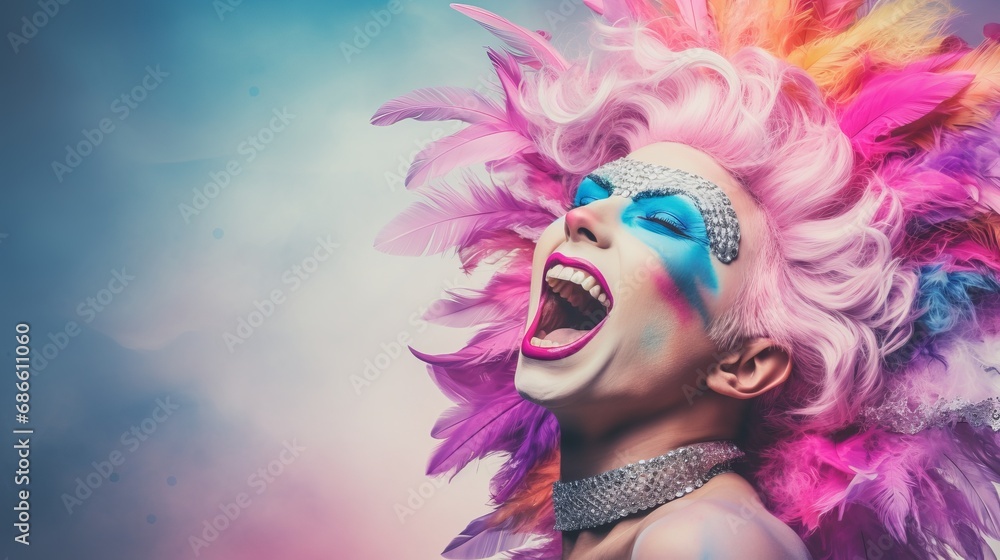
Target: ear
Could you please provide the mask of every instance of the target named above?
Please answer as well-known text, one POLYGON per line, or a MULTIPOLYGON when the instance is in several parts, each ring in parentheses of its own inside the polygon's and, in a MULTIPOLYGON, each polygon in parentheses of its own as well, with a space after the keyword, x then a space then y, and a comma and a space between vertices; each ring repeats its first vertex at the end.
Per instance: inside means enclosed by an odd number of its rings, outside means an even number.
POLYGON ((738 399, 752 399, 778 386, 787 380, 791 372, 792 362, 790 354, 785 350, 777 346, 772 340, 764 338, 755 338, 747 341, 740 350, 727 355, 710 369, 706 382, 709 388, 719 394, 738 399))

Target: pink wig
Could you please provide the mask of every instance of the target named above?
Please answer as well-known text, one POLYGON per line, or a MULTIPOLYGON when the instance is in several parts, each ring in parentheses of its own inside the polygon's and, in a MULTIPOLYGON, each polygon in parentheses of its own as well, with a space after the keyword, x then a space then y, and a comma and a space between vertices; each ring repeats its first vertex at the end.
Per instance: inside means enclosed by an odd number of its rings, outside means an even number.
POLYGON ((752 458, 746 470, 773 512, 799 531, 817 558, 856 558, 877 553, 895 558, 928 558, 955 552, 967 558, 992 557, 983 536, 1000 537, 1000 499, 991 483, 1000 481, 1000 418, 997 339, 1000 326, 1000 196, 997 109, 1000 104, 1000 44, 991 40, 974 49, 942 31, 951 8, 942 1, 896 0, 865 8, 860 0, 668 0, 587 2, 608 23, 594 23, 593 53, 570 62, 542 37, 476 7, 454 6, 508 43, 508 51, 488 51, 498 76, 501 102, 473 90, 442 88, 419 90, 379 108, 372 122, 461 119, 470 126, 418 153, 406 182, 426 196, 381 233, 375 245, 391 253, 420 254, 456 250, 466 271, 488 262, 496 271, 483 290, 454 294, 431 319, 448 325, 482 327, 462 351, 442 356, 421 355, 436 382, 456 402, 431 432, 445 441, 430 460, 429 474, 455 472, 474 460, 498 452, 508 459, 493 480, 494 511, 469 526, 444 552, 448 558, 482 558, 504 551, 521 558, 559 557, 550 504, 551 483, 558 477, 558 429, 550 413, 519 398, 512 385, 517 348, 526 311, 532 245, 543 228, 568 209, 573 189, 590 170, 653 142, 677 141, 707 152, 740 181, 766 218, 750 233, 764 244, 738 305, 711 325, 711 336, 723 351, 753 336, 770 336, 793 355, 794 373, 783 387, 758 400, 747 439, 752 458), (453 171, 486 163, 486 183, 467 171, 452 188, 453 171))

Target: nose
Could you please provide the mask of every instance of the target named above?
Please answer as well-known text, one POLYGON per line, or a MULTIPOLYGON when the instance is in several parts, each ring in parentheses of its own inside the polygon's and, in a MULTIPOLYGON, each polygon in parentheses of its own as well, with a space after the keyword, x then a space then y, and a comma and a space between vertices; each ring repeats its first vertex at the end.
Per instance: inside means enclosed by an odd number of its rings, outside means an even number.
POLYGON ((610 208, 599 209, 596 207, 607 201, 601 201, 571 209, 565 216, 565 234, 566 240, 592 244, 602 248, 610 247, 610 229, 606 221, 608 217, 608 212, 600 210, 610 210, 610 208))

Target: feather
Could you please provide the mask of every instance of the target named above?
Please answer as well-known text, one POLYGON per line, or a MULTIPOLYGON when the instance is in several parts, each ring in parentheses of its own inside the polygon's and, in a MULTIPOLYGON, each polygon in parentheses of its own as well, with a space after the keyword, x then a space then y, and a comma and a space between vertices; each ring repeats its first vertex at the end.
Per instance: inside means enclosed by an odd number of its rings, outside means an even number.
POLYGON ((469 243, 465 246, 459 248, 458 253, 461 263, 463 272, 468 274, 472 272, 481 264, 495 265, 505 258, 510 258, 520 252, 531 252, 535 244, 533 239, 527 239, 515 231, 503 231, 492 233, 486 238, 469 243))
POLYGON ((486 162, 508 156, 515 153, 535 150, 533 143, 519 133, 510 129, 508 125, 498 126, 491 124, 474 124, 454 134, 439 140, 429 145, 417 154, 407 174, 405 184, 407 188, 413 188, 423 184, 430 180, 444 175, 457 167, 486 162))
POLYGON ((583 3, 594 12, 599 15, 603 15, 605 11, 604 0, 583 0, 583 3))
POLYGON ((502 88, 505 94, 505 104, 507 119, 512 129, 528 137, 528 125, 521 109, 521 95, 519 90, 522 80, 521 70, 514 56, 509 53, 500 53, 491 49, 487 49, 488 57, 493 64, 502 88))
POLYGON ((816 11, 823 26, 830 31, 839 31, 851 24, 856 19, 858 10, 864 2, 864 0, 818 0, 816 3, 816 11))
POLYGON ((956 98, 955 102, 947 108, 948 117, 944 124, 949 127, 968 126, 990 121, 995 116, 1000 100, 1000 42, 988 41, 964 56, 948 69, 952 71, 969 72, 975 76, 969 88, 956 98))
POLYGON ((634 21, 634 17, 630 11, 629 5, 629 0, 584 0, 584 3, 594 11, 600 15, 609 23, 613 25, 630 21, 634 21))
POLYGON ((537 459, 533 469, 523 477, 522 483, 502 499, 494 498, 503 505, 497 510, 497 520, 501 523, 511 519, 512 527, 526 531, 534 530, 536 526, 554 516, 552 501, 553 484, 559 479, 560 472, 559 453, 557 447, 549 455, 537 459))
POLYGON ((513 49, 514 55, 520 63, 536 69, 546 66, 551 67, 560 72, 564 71, 569 67, 568 63, 554 47, 537 33, 532 32, 486 10, 472 6, 460 4, 450 4, 454 9, 476 21, 488 31, 496 36, 513 49))
POLYGON ((708 37, 713 30, 711 21, 708 10, 707 0, 670 0, 674 12, 678 14, 683 22, 700 37, 708 37))
POLYGON ((496 526, 492 518, 494 514, 488 514, 472 521, 446 548, 442 553, 443 557, 449 559, 482 559, 489 558, 506 551, 523 546, 533 537, 530 533, 516 533, 509 530, 505 525, 496 526))
POLYGON ((420 255, 441 253, 449 248, 467 246, 469 239, 481 234, 482 230, 498 231, 517 225, 544 227, 552 221, 551 216, 515 198, 505 188, 495 185, 491 188, 471 177, 466 177, 469 193, 461 193, 453 189, 441 187, 437 190, 428 190, 423 193, 427 200, 414 203, 380 231, 375 240, 375 247, 383 252, 400 255, 420 255))
POLYGON ((851 140, 857 152, 868 159, 892 150, 899 145, 890 137, 890 133, 929 114, 943 102, 953 96, 972 81, 973 75, 968 73, 937 74, 929 72, 894 73, 879 77, 870 81, 839 117, 840 127, 851 140))
POLYGON ((460 120, 471 124, 482 123, 501 124, 507 120, 501 108, 493 101, 473 89, 452 87, 418 89, 410 93, 387 102, 380 107, 372 118, 371 123, 378 126, 387 126, 408 118, 423 121, 460 120))
POLYGON ((523 321, 527 311, 531 274, 531 267, 525 267, 508 272, 495 274, 483 289, 450 290, 448 299, 438 300, 424 315, 425 319, 436 323, 454 327, 469 327, 489 323, 499 323, 512 320, 523 321))
POLYGON ((838 35, 824 34, 788 54, 788 61, 806 70, 827 94, 838 99, 843 95, 852 93, 858 77, 864 69, 863 61, 868 57, 877 55, 876 62, 882 65, 900 67, 940 52, 946 36, 942 32, 948 9, 946 3, 924 0, 893 0, 879 3, 868 15, 838 35))
MULTIPOLYGON (((511 435, 509 431, 520 419, 523 408, 531 404, 524 400, 513 390, 511 394, 495 399, 486 406, 480 406, 475 403, 460 405, 469 408, 462 416, 461 422, 448 428, 448 437, 433 453, 428 463, 427 474, 433 475, 448 472, 456 472, 475 459, 481 459, 494 452, 500 450, 501 442, 509 441, 511 435)), ((457 413, 452 414, 456 417, 461 416, 457 413)))

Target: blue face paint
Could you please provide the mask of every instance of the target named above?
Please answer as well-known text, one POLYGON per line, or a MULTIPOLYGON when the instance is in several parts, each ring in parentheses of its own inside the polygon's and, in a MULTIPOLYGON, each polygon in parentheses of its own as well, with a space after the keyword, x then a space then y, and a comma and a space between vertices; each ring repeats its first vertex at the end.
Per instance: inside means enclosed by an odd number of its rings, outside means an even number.
MULTIPOLYGON (((684 195, 638 196, 624 209, 621 217, 623 223, 633 235, 642 241, 657 254, 665 272, 673 285, 660 286, 665 295, 676 308, 680 302, 674 301, 674 290, 679 291, 689 308, 696 310, 705 325, 709 322, 708 312, 700 292, 699 287, 706 288, 716 295, 718 291, 718 279, 712 266, 710 245, 704 219, 692 200, 684 195)), ((579 185, 574 201, 574 207, 582 206, 610 196, 609 190, 588 178, 579 185)))
POLYGON ((609 198, 610 194, 608 189, 600 185, 590 178, 585 178, 578 187, 573 204, 574 208, 586 205, 594 201, 609 198))

